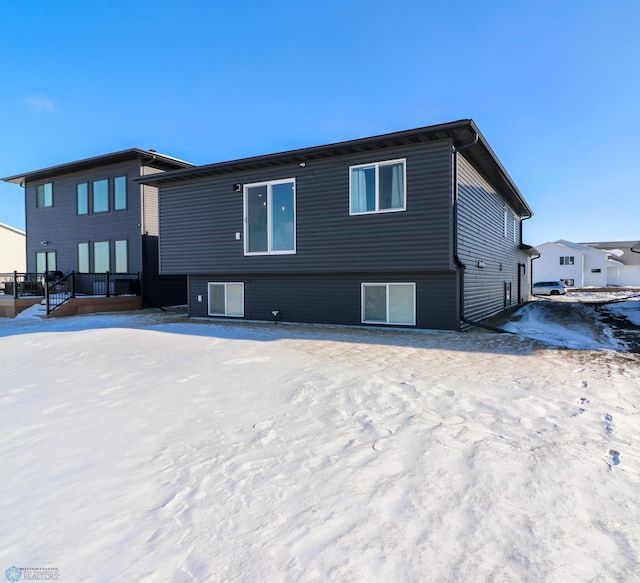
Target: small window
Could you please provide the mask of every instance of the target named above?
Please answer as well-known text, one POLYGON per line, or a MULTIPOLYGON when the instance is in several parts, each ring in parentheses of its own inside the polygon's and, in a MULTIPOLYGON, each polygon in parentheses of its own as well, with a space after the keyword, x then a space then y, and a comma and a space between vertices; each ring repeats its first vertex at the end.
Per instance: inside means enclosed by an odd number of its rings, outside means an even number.
POLYGON ((245 186, 244 203, 245 237, 245 254, 278 254, 295 253, 296 225, 295 200, 295 182, 292 178, 287 180, 253 184, 245 186))
POLYGON ((88 183, 82 183, 76 185, 77 202, 77 215, 83 215, 88 214, 89 210, 88 193, 88 183))
POLYGON ((90 271, 89 256, 89 243, 78 243, 78 272, 83 273, 87 273, 90 271))
POLYGON ((123 210, 127 208, 127 195, 126 180, 126 176, 122 176, 114 178, 114 210, 123 210))
POLYGON ((362 323, 408 325, 415 325, 415 283, 362 283, 362 323))
POLYGON ((514 217, 513 222, 513 239, 514 243, 518 243, 519 226, 519 222, 517 218, 514 217))
POLYGON ((389 161, 355 166, 350 167, 350 215, 398 211, 406 209, 406 183, 405 160, 393 160, 389 161))
POLYGON ((108 179, 101 179, 93 182, 93 212, 96 213, 109 211, 109 183, 108 179))
POLYGON ((560 265, 574 265, 574 260, 575 260, 574 256, 561 256, 560 259, 560 265))
POLYGON ((115 273, 127 273, 128 269, 128 244, 126 240, 118 240, 114 242, 115 258, 115 273))
POLYGON ((99 242, 94 242, 94 273, 105 273, 110 271, 110 246, 109 241, 103 241, 99 242))
POLYGON ((52 183, 47 183, 43 184, 37 185, 36 190, 37 195, 36 204, 37 208, 52 207, 53 205, 53 187, 52 183))
POLYGON ((574 279, 562 279, 560 280, 565 286, 569 287, 573 287, 575 284, 575 283, 574 279))
POLYGON ((506 239, 508 236, 508 224, 509 214, 507 210, 508 209, 504 209, 503 218, 503 235, 506 239))
POLYGON ((593 268, 592 270, 591 268, 591 273, 600 273, 602 272, 601 268, 593 268))
POLYGON ((210 282, 208 285, 208 315, 215 316, 244 317, 244 284, 240 282, 223 282, 225 283, 210 282))

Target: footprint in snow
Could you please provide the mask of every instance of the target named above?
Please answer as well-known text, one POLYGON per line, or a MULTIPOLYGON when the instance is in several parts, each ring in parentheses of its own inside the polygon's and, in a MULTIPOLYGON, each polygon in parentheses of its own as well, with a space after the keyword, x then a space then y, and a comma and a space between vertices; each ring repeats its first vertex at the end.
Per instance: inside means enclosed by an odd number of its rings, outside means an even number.
POLYGON ((604 414, 603 419, 605 422, 605 431, 610 434, 613 432, 613 416, 609 414, 604 414))
POLYGON ((610 455, 611 464, 615 465, 619 465, 620 463, 620 454, 617 450, 611 449, 608 451, 609 457, 610 455))

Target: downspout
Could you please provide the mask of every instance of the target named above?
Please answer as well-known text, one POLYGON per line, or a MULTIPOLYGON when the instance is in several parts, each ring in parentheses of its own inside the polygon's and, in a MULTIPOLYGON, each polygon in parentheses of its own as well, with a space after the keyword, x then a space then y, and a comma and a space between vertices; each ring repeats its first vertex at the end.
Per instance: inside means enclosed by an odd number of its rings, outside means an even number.
MULTIPOLYGON (((533 294, 533 261, 536 259, 541 258, 539 254, 536 256, 531 258, 529 271, 530 275, 529 286, 529 299, 533 294)), ((523 241, 523 233, 524 231, 523 226, 523 222, 532 218, 532 214, 522 217, 520 223, 520 245, 523 241)))
POLYGON ((461 260, 458 254, 458 152, 464 149, 474 146, 479 141, 479 134, 476 132, 472 141, 457 147, 452 145, 453 163, 453 260, 459 272, 459 321, 467 322, 464 313, 464 273, 466 266, 461 260))

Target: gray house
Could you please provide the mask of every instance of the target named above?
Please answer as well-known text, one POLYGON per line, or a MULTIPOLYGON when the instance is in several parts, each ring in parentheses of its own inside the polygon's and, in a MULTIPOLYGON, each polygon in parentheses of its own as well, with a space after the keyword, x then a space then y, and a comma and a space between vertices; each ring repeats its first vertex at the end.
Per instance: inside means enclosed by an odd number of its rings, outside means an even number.
POLYGON ((354 325, 367 324, 457 330, 529 299, 532 248, 522 243, 522 221, 532 216, 531 209, 471 119, 344 142, 166 172, 136 180, 143 185, 159 188, 160 273, 168 275, 187 274, 190 316, 354 325))
MULTIPOLYGON (((112 274, 116 277, 110 282, 94 277, 85 295, 123 292, 141 294, 146 304, 162 306, 186 302, 186 278, 182 275, 159 275, 158 254, 158 226, 157 187, 140 184, 134 179, 171 170, 192 168, 191 164, 151 150, 130 149, 7 177, 2 180, 23 186, 26 206, 26 239, 27 273, 22 288, 35 290, 41 274, 56 273, 60 276, 75 272, 79 274, 112 274), (120 289, 113 286, 120 281, 120 289)), ((15 285, 8 281, 6 289, 13 290, 15 285)))

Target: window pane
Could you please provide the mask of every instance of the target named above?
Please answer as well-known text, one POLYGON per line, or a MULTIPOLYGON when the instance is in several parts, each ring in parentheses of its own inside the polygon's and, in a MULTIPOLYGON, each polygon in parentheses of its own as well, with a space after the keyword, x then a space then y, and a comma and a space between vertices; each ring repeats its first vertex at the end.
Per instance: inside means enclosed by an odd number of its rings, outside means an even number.
POLYGON ((389 323, 398 324, 415 324, 414 301, 414 285, 410 284, 391 284, 389 287, 389 323))
POLYGON ((272 250, 276 251, 283 250, 294 250, 294 183, 282 183, 272 185, 272 250))
POLYGON ((127 207, 126 177, 124 176, 114 178, 114 209, 119 210, 128 208, 127 207))
POLYGON ((209 284, 209 315, 225 315, 225 288, 224 284, 209 284))
POLYGON ((400 163, 399 164, 381 165, 379 168, 379 209, 404 208, 404 164, 400 163))
POLYGON ((109 244, 108 240, 107 242, 94 242, 94 272, 98 273, 102 273, 106 272, 110 270, 109 244))
POLYGON ((353 213, 376 211, 375 200, 375 167, 367 167, 365 168, 353 168, 351 176, 351 208, 353 213))
POLYGON ((93 181, 93 212, 104 212, 109 210, 109 202, 108 179, 93 181))
POLYGON ((231 316, 243 316, 243 285, 239 283, 226 284, 226 298, 227 304, 226 315, 231 316))
POLYGON ((248 188, 247 193, 247 208, 248 215, 247 219, 248 223, 247 227, 248 231, 248 252, 268 252, 267 221, 267 185, 262 186, 248 188))
POLYGON ((49 207, 53 205, 52 183, 46 183, 37 186, 37 199, 36 203, 37 207, 49 207))
POLYGON ((364 285, 364 320, 370 322, 386 322, 386 285, 364 285))
POLYGON ((127 273, 128 269, 128 265, 127 240, 121 240, 119 241, 115 241, 114 245, 115 247, 115 271, 118 273, 127 273))
POLYGON ((84 214, 88 214, 88 183, 77 184, 77 214, 81 215, 84 214))
POLYGON ((82 273, 89 273, 89 243, 78 243, 78 271, 82 273))

